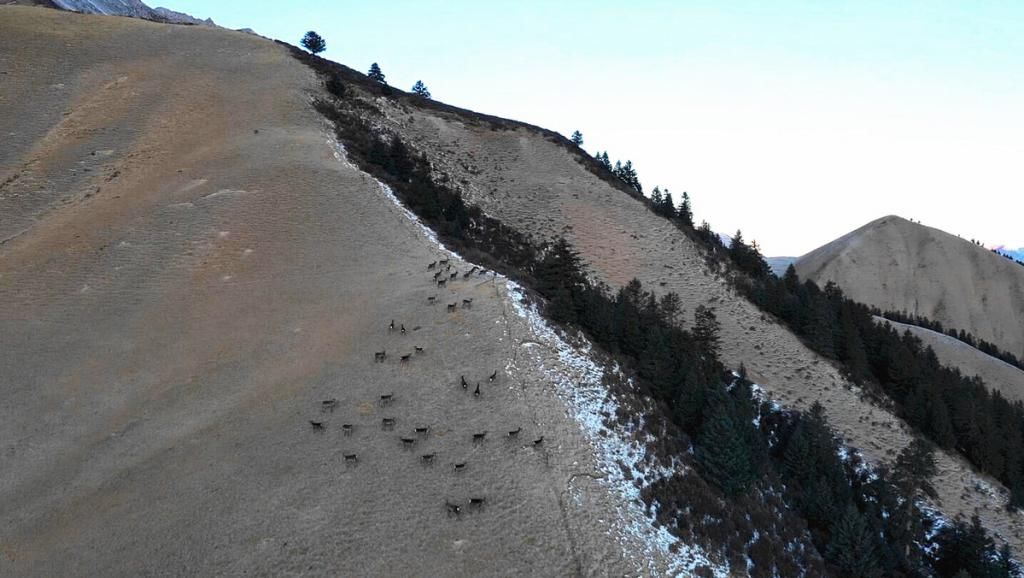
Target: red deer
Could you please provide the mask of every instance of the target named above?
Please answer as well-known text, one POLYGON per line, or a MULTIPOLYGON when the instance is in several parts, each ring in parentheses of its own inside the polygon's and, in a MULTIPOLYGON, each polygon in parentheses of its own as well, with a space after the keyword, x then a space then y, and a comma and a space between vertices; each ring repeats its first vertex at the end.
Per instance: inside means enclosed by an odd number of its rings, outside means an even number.
POLYGON ((461 462, 459 463, 454 463, 453 466, 453 471, 457 473, 462 471, 466 469, 467 463, 465 462, 461 462))
POLYGON ((472 434, 472 439, 473 443, 480 443, 484 442, 486 437, 487 431, 472 434))
POLYGON ((395 425, 396 419, 392 417, 386 417, 382 419, 382 429, 389 430, 393 429, 395 425))
POLYGON ((507 436, 510 438, 517 438, 522 429, 520 425, 516 430, 512 430, 508 432, 507 436))
POLYGON ((402 363, 403 362, 407 362, 412 356, 412 354, 404 354, 406 355, 402 355, 400 359, 402 363))
POLYGON ((309 422, 312 427, 313 430, 318 431, 322 431, 325 429, 324 422, 310 420, 309 422))
POLYGON ((436 452, 431 452, 433 453, 421 455, 421 461, 426 464, 432 464, 437 454, 436 452))
POLYGON ((452 303, 447 305, 447 311, 449 312, 453 312, 455 311, 457 307, 457 303, 452 303))
POLYGON ((358 462, 358 457, 356 453, 344 453, 343 458, 345 462, 358 462))
POLYGON ((424 427, 418 427, 414 428, 415 433, 421 436, 424 436, 428 434, 430 429, 430 426, 426 426, 424 427))
POLYGON ((485 498, 481 497, 479 498, 470 498, 469 502, 469 506, 472 510, 474 508, 478 509, 483 509, 485 502, 485 498))
POLYGON ((380 405, 383 406, 389 405, 393 400, 394 393, 384 394, 380 396, 380 405))
POLYGON ((343 435, 349 436, 352 432, 354 427, 353 424, 343 424, 342 427, 343 435))
POLYGON ((326 400, 322 401, 322 411, 327 412, 332 412, 335 410, 339 403, 337 399, 326 400))
POLYGON ((403 437, 400 439, 402 443, 404 448, 410 448, 415 445, 417 439, 413 438, 409 438, 403 437))
POLYGON ((445 502, 448 518, 453 516, 458 517, 461 513, 462 508, 458 504, 454 504, 446 500, 445 502))
POLYGON ((434 269, 437 263, 435 260, 434 262, 432 262, 427 266, 427 270, 429 270, 434 269))
POLYGON ((534 440, 533 442, 533 446, 536 447, 540 447, 542 444, 544 440, 544 436, 540 436, 540 437, 534 440))
POLYGON ((385 351, 375 352, 374 354, 374 358, 375 362, 384 362, 386 359, 386 349, 385 351))

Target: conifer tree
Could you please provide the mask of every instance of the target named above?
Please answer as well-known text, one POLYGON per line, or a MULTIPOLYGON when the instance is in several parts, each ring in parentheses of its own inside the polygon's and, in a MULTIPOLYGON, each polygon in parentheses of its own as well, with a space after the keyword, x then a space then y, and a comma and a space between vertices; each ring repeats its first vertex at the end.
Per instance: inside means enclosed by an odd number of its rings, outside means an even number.
POLYGON ((693 218, 691 202, 688 193, 684 191, 682 197, 677 213, 677 218, 686 225, 691 226, 693 225, 693 218))
POLYGON ((651 194, 651 200, 652 206, 656 212, 660 212, 663 200, 662 197, 662 193, 659 186, 655 186, 651 194))
POLYGON ((431 94, 425 85, 421 80, 417 80, 411 89, 414 94, 423 98, 429 99, 431 98, 431 94))
POLYGON ((849 504, 834 528, 825 556, 839 569, 842 576, 853 578, 874 578, 880 576, 881 572, 880 562, 877 550, 876 540, 864 518, 853 504, 849 504))
POLYGON ((674 201, 671 192, 666 189, 663 196, 662 209, 661 214, 667 218, 674 218, 676 215, 676 210, 674 201))
POLYGON ((385 76, 377 62, 373 62, 368 72, 368 76, 369 78, 382 84, 386 84, 385 76))
POLYGON ((311 54, 318 54, 326 50, 326 42, 319 34, 314 31, 308 31, 304 36, 301 41, 302 46, 308 50, 311 54))
POLYGON ((571 141, 578 147, 582 147, 584 142, 582 133, 577 130, 572 133, 571 137, 571 141))
POLYGON ((720 325, 718 321, 713 308, 709 308, 703 305, 699 305, 696 309, 694 315, 694 327, 692 332, 694 339, 710 351, 717 353, 719 349, 720 341, 719 333, 720 331, 720 325))
POLYGON ((732 406, 732 401, 720 393, 716 393, 714 401, 701 429, 696 450, 696 456, 704 477, 723 491, 727 496, 736 496, 749 489, 757 478, 757 472, 754 466, 755 460, 745 438, 742 421, 738 419, 732 406))

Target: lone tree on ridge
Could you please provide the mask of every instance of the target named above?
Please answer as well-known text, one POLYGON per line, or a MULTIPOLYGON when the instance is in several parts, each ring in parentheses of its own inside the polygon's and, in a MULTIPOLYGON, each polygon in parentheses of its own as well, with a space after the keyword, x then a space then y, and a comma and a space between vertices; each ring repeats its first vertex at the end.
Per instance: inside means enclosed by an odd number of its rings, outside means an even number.
POLYGON ((308 50, 313 54, 318 54, 322 52, 326 49, 326 42, 321 36, 314 31, 308 31, 304 36, 301 41, 302 46, 308 50))

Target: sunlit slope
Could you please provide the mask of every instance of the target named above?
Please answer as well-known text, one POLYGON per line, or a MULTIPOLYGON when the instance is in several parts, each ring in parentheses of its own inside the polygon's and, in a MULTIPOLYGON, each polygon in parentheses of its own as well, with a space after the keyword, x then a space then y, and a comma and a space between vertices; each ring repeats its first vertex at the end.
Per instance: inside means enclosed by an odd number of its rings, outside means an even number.
POLYGON ((904 311, 940 322, 945 326, 964 330, 1019 357, 1024 353, 1024 267, 961 238, 896 216, 888 216, 872 222, 801 257, 795 264, 801 278, 811 279, 821 285, 833 280, 850 296, 859 301, 887 310, 904 311))
MULTIPOLYGON (((673 224, 649 211, 639 200, 592 172, 585 152, 536 127, 493 122, 485 117, 408 100, 398 103, 382 98, 377 101, 388 120, 388 128, 402 135, 404 141, 427 155, 439 171, 446 173, 470 201, 480 206, 484 211, 541 240, 564 236, 578 252, 595 278, 608 284, 615 290, 635 278, 657 293, 678 292, 685 307, 683 325, 689 325, 697 305, 713 307, 722 326, 721 358, 736 370, 743 364, 751 377, 787 406, 805 410, 817 401, 824 405, 831 425, 875 463, 886 463, 912 439, 912 433, 894 416, 872 405, 835 365, 809 350, 798 338, 735 292, 726 280, 708 270, 704 251, 673 224)), ((1023 526, 1019 518, 1002 510, 1003 498, 993 499, 984 494, 964 491, 965 484, 977 478, 968 464, 956 456, 942 454, 939 459, 941 473, 937 484, 946 514, 971 516, 977 510, 986 524, 1015 548, 1020 548, 1023 526)), ((693 199, 699 210, 699 197, 693 199)))
MULTIPOLYGON (((321 89, 312 72, 271 41, 227 31, 5 6, 0 8, 0 242, 0 575, 213 575, 558 575, 635 572, 634 549, 608 531, 618 505, 601 491, 586 442, 546 382, 528 368, 509 365, 522 343, 538 343, 510 311, 507 289, 494 275, 455 280, 439 290, 425 268, 444 254, 371 178, 345 163, 309 98, 321 89), (466 505, 471 497, 486 498, 486 508, 454 518, 446 515, 445 499, 466 505), (459 387, 459 375, 484 384, 480 399, 459 387), (490 431, 485 443, 473 445, 472 433, 490 431), (384 417, 396 418, 394 430, 381 429, 384 417), (388 359, 375 364, 373 353, 383 349, 388 359), (394 393, 393 403, 382 407, 380 396, 394 393), (504 437, 522 426, 522 440, 504 437), (399 439, 416 437, 408 450, 399 439), (420 456, 437 452, 432 465, 420 456)), ((470 267, 452 256, 453 271, 470 267)))

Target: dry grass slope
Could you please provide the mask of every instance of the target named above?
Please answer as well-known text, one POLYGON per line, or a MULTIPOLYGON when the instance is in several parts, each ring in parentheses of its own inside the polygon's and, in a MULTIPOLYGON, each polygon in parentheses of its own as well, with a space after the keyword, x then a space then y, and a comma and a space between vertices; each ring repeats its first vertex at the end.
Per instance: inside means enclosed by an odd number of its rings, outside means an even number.
MULTIPOLYGON (((379 98, 377 102, 387 116, 386 126, 424 154, 462 189, 468 200, 502 221, 544 240, 562 235, 578 250, 594 277, 616 288, 637 277, 646 287, 679 293, 689 314, 700 304, 715 308, 722 326, 722 359, 735 368, 744 363, 752 379, 763 385, 774 397, 787 406, 807 410, 815 401, 822 402, 832 425, 873 463, 889 462, 912 438, 900 420, 866 402, 860 392, 836 367, 807 348, 787 329, 764 316, 756 307, 735 293, 726 280, 708 271, 701 249, 676 227, 647 210, 640 202, 599 178, 586 167, 590 161, 582 151, 574 151, 526 126, 496 130, 484 124, 471 122, 463 114, 379 98)), ((1003 491, 994 481, 978 476, 959 456, 939 455, 940 476, 937 482, 942 510, 950 516, 979 514, 987 526, 1019 552, 1024 544, 1024 522, 1019 515, 1005 512, 1003 491)))
POLYGON ((944 326, 964 330, 1019 357, 1024 353, 1024 268, 983 248, 950 234, 894 216, 887 216, 872 222, 801 257, 795 265, 800 277, 813 280, 821 286, 830 280, 836 282, 847 295, 861 302, 886 310, 905 311, 941 322, 944 326))
POLYGON ((598 482, 591 448, 536 364, 509 365, 513 358, 558 361, 556 352, 539 350, 527 324, 511 313, 506 287, 489 276, 456 281, 439 290, 424 267, 443 255, 369 177, 338 159, 309 97, 322 90, 313 74, 280 46, 246 34, 21 7, 0 6, 0 135, 0 390, 0 529, 0 574, 7 575, 518 575, 620 574, 664 567, 664 560, 630 560, 638 546, 609 529, 618 505, 598 482), (444 500, 466 504, 471 497, 486 497, 486 507, 448 518, 444 500), (483 384, 479 400, 459 387, 459 375, 483 384), (506 440, 501 433, 522 426, 522 441, 506 440), (490 431, 484 444, 472 444, 472 433, 490 431), (396 418, 394 430, 381 429, 384 417, 396 418), (380 349, 389 353, 385 364, 372 361, 380 349), (379 396, 393 392, 394 402, 382 407, 379 396), (420 455, 435 452, 435 464, 423 464, 420 455), (405 449, 400 437, 414 437, 414 448, 405 449), (387 330, 391 318, 408 333, 387 330), (545 435, 542 448, 528 442, 545 435), (337 399, 333 412, 321 402, 337 399))

